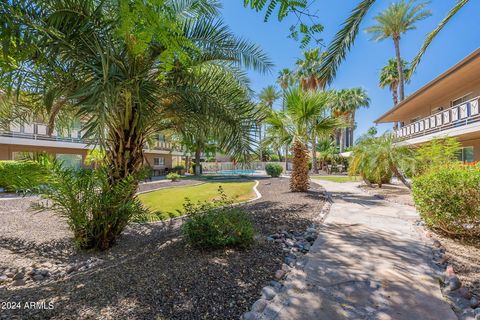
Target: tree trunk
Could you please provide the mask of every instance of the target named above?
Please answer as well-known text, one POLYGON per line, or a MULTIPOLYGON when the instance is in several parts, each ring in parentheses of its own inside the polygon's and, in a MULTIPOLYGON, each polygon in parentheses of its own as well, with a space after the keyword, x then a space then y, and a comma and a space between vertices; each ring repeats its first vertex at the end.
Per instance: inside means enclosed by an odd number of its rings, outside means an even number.
POLYGON ((351 128, 349 133, 350 135, 349 143, 349 147, 354 145, 354 138, 355 120, 355 111, 353 111, 351 115, 351 128))
POLYGON ((288 147, 290 146, 286 145, 285 146, 285 174, 288 170, 288 147))
POLYGON ((314 174, 318 174, 318 168, 316 152, 316 140, 315 136, 312 140, 312 170, 314 174))
POLYGON ((367 179, 366 178, 366 177, 362 175, 362 179, 368 187, 372 187, 372 186, 371 182, 367 179))
POLYGON ((290 181, 290 190, 293 192, 306 192, 309 187, 308 151, 307 147, 303 143, 299 141, 295 141, 292 148, 293 154, 293 168, 290 181))
POLYGON ((404 101, 404 83, 405 83, 402 63, 400 51, 400 37, 398 36, 394 36, 393 41, 394 41, 396 57, 397 61, 397 66, 399 77, 399 85, 400 101, 404 101))
POLYGON ((394 165, 392 165, 391 168, 392 171, 397 178, 409 189, 411 189, 412 188, 410 183, 407 180, 403 173, 394 165))
POLYGON ((346 129, 342 128, 341 127, 340 132, 339 145, 340 149, 340 153, 344 152, 344 136, 345 130, 346 129))
POLYGON ((186 156, 185 159, 185 168, 186 172, 188 172, 189 174, 190 170, 190 164, 191 166, 190 156, 186 156))
POLYGON ((195 176, 200 176, 201 174, 201 165, 200 163, 201 159, 201 155, 202 149, 199 147, 197 147, 195 151, 195 173, 194 171, 195 176))
POLYGON ((263 158, 262 151, 262 125, 261 123, 258 129, 259 137, 259 160, 262 161, 262 156, 263 158))
POLYGON ((398 103, 398 84, 396 87, 391 89, 392 95, 392 97, 394 105, 395 107, 398 103))

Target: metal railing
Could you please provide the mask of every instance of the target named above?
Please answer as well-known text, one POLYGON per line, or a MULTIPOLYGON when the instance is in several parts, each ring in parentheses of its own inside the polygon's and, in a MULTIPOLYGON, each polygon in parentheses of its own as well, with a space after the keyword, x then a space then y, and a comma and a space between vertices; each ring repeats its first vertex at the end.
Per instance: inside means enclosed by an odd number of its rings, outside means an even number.
POLYGON ((42 134, 26 133, 11 131, 0 130, 0 136, 2 137, 17 138, 34 140, 51 141, 64 142, 75 143, 88 144, 92 142, 92 141, 88 139, 84 139, 76 137, 50 136, 42 134))
POLYGON ((399 140, 405 140, 428 135, 445 131, 449 129, 460 127, 476 122, 480 122, 480 115, 479 96, 478 96, 467 101, 436 113, 395 130, 394 133, 399 140))

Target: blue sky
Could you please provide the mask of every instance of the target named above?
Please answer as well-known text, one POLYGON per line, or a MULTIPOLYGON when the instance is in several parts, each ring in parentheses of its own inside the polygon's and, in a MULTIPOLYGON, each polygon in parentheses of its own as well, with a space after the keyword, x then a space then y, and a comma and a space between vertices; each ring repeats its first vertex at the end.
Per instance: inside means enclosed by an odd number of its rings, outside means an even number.
MULTIPOLYGON (((380 70, 394 54, 393 42, 389 39, 379 43, 370 41, 364 29, 374 23, 373 18, 376 14, 388 6, 392 1, 378 0, 361 26, 361 32, 347 58, 340 68, 336 78, 331 87, 336 88, 362 87, 367 90, 371 101, 370 109, 360 109, 357 113, 357 124, 356 137, 365 132, 370 126, 374 125, 373 121, 392 106, 390 91, 378 88, 378 78, 380 70)), ((265 86, 275 83, 278 71, 286 67, 293 68, 295 60, 303 55, 298 43, 288 37, 290 25, 296 21, 292 16, 280 23, 273 17, 269 22, 263 23, 264 14, 243 7, 243 0, 223 0, 223 18, 234 33, 260 45, 268 54, 275 65, 273 73, 265 75, 249 72, 253 88, 257 93, 265 86)), ((423 58, 412 80, 406 87, 406 94, 409 95, 440 74, 480 46, 479 29, 480 1, 472 0, 455 16, 434 41, 423 58)), ((401 40, 401 49, 403 58, 409 61, 415 56, 426 34, 436 27, 457 0, 433 0, 429 6, 432 16, 417 24, 417 29, 407 32, 401 40)), ((360 0, 316 0, 313 11, 317 10, 318 20, 326 28, 321 35, 327 45, 352 9, 360 0)), ((390 123, 377 126, 379 133, 391 128, 390 123)))

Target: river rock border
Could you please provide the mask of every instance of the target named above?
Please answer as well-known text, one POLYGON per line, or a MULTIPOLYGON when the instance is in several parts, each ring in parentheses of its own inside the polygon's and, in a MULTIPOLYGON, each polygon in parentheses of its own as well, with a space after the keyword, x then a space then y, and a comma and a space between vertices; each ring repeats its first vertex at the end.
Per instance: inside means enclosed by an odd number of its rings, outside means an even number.
POLYGON ((292 230, 281 230, 280 232, 267 236, 267 241, 272 241, 281 245, 285 255, 284 262, 281 267, 275 273, 274 278, 269 284, 261 289, 261 297, 254 303, 249 311, 244 313, 241 319, 246 320, 264 320, 275 319, 287 301, 280 302, 274 297, 292 288, 288 288, 282 283, 286 280, 292 278, 298 278, 299 273, 302 274, 308 258, 306 255, 310 250, 311 246, 318 236, 318 226, 322 224, 330 211, 332 203, 331 195, 327 192, 325 192, 326 201, 311 225, 303 232, 299 232, 292 230))
MULTIPOLYGON (((463 286, 452 265, 448 263, 449 257, 445 248, 438 239, 435 239, 433 234, 431 231, 424 229, 424 236, 432 249, 433 258, 432 261, 439 274, 439 280, 443 296, 445 297, 460 320, 480 320, 480 304, 479 297, 474 297, 467 287, 463 286)), ((424 227, 424 223, 422 221, 418 221, 416 226, 424 227)))

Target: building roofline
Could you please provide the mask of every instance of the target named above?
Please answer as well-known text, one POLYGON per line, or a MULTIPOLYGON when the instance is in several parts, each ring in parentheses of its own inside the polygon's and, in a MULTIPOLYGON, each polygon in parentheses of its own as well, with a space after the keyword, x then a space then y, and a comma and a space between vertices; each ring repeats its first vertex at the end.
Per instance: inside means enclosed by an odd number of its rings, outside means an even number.
POLYGON ((419 89, 402 101, 375 120, 373 121, 378 124, 382 119, 389 115, 394 111, 400 108, 404 105, 413 100, 421 94, 429 89, 441 81, 457 71, 477 58, 480 57, 480 47, 475 50, 459 62, 453 66, 419 89))

